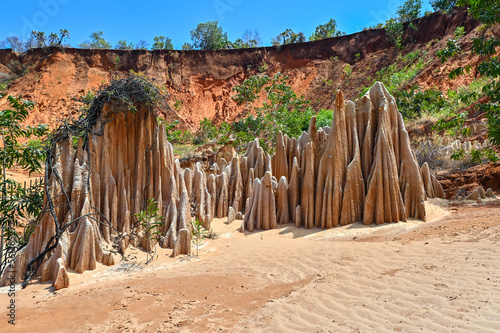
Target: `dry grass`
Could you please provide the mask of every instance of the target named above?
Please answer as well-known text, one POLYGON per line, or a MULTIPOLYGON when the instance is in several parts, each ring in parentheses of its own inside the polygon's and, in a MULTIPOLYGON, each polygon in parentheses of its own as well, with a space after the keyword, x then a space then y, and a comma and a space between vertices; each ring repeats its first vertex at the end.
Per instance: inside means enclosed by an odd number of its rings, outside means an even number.
POLYGON ((190 157, 194 156, 194 154, 195 150, 199 147, 197 145, 185 144, 173 144, 174 154, 178 155, 179 160, 180 159, 186 157, 190 157))
POLYGON ((463 170, 479 164, 472 161, 470 154, 465 154, 460 160, 453 160, 451 157, 454 152, 451 152, 446 149, 453 141, 449 136, 439 136, 435 134, 433 135, 427 135, 412 139, 411 145, 416 157, 417 161, 420 166, 426 162, 427 162, 431 170, 463 170))
POLYGON ((436 135, 430 135, 419 137, 412 141, 412 148, 415 154, 417 161, 420 166, 426 162, 432 170, 446 168, 446 164, 450 160, 445 151, 446 146, 450 144, 449 138, 445 137, 441 137, 436 135))

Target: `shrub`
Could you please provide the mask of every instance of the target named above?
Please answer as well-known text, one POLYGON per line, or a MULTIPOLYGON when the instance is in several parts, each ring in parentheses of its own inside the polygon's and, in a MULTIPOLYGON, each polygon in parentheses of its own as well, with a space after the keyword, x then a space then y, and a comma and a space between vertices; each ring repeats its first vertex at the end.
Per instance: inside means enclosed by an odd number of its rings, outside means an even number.
POLYGON ((197 138, 199 142, 199 143, 203 143, 209 140, 212 140, 216 138, 217 134, 217 127, 213 125, 211 120, 205 117, 200 122, 200 128, 197 133, 197 138))
POLYGON ((317 121, 316 123, 318 128, 327 126, 331 126, 333 120, 333 116, 334 110, 322 109, 316 114, 317 121))
POLYGON ((377 80, 383 82, 389 92, 393 94, 408 82, 415 78, 418 73, 424 68, 427 62, 425 51, 417 50, 413 52, 410 52, 404 56, 398 55, 395 62, 387 67, 384 68, 377 72, 377 80))
MULTIPOLYGON (((146 250, 147 254, 146 264, 150 263, 154 258, 154 253, 150 259, 150 254, 153 250, 149 248, 149 241, 159 241, 160 240, 161 230, 163 226, 163 217, 159 213, 159 209, 157 203, 154 198, 150 198, 147 202, 146 209, 137 214, 134 214, 139 224, 144 232, 144 236, 148 243, 146 250)), ((156 242, 155 242, 153 249, 156 250, 156 242)))
POLYGON ((464 27, 460 26, 458 27, 457 27, 454 33, 454 38, 448 40, 447 43, 446 48, 440 50, 436 53, 439 58, 440 58, 443 63, 447 60, 445 59, 451 58, 455 56, 461 52, 461 48, 458 42, 465 34, 466 33, 464 27))
POLYGON ((348 78, 351 77, 352 73, 352 68, 350 64, 346 64, 346 66, 344 68, 343 73, 344 77, 348 78))
POLYGON ((419 137, 416 139, 411 141, 412 147, 414 153, 418 163, 421 167, 426 161, 431 169, 435 169, 445 167, 448 159, 444 149, 447 144, 446 139, 440 136, 429 136, 419 137))
POLYGON ((203 238, 204 240, 207 236, 207 232, 205 228, 203 227, 203 223, 198 219, 197 219, 193 222, 191 222, 192 228, 192 241, 196 248, 196 255, 198 258, 199 252, 199 248, 203 243, 203 238))
POLYGON ((338 37, 346 34, 343 32, 339 30, 337 30, 337 22, 331 18, 330 21, 325 24, 324 24, 317 26, 315 31, 309 38, 310 41, 314 41, 326 38, 334 37, 338 37))
POLYGON ((434 89, 430 89, 422 91, 415 84, 408 90, 397 91, 394 96, 397 102, 399 109, 405 120, 420 118, 424 113, 431 114, 437 114, 442 112, 445 108, 449 107, 449 102, 445 99, 440 91, 434 89))
POLYGON ((244 104, 250 105, 257 102, 258 106, 254 108, 255 115, 250 115, 245 119, 237 123, 233 124, 233 132, 236 132, 236 145, 246 144, 248 137, 251 141, 256 137, 260 137, 262 146, 266 152, 272 152, 276 142, 276 138, 279 131, 291 137, 299 137, 303 130, 307 130, 310 117, 315 113, 308 105, 310 103, 301 96, 297 96, 290 86, 286 84, 288 77, 278 73, 273 76, 261 75, 253 76, 232 89, 237 93, 232 97, 239 105, 244 104))
POLYGON ((386 22, 386 33, 388 37, 388 41, 389 40, 399 49, 403 48, 402 47, 402 43, 401 45, 403 32, 404 30, 403 23, 399 22, 396 19, 392 18, 386 22))
POLYGON ((444 119, 446 118, 441 119, 433 126, 433 130, 441 131, 445 131, 447 135, 451 136, 453 137, 458 135, 456 134, 460 134, 463 136, 470 136, 470 129, 467 127, 465 127, 465 122, 467 118, 467 112, 461 112, 451 119, 444 119))

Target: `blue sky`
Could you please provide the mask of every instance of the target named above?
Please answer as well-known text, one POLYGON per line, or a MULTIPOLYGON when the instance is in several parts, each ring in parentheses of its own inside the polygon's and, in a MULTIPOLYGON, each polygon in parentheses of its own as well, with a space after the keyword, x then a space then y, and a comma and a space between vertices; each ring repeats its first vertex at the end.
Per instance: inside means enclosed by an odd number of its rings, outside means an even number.
MULTIPOLYGON (((128 1, 88 0, 84 1, 70 0, 22 0, 5 2, 2 6, 3 16, 0 25, 0 40, 4 40, 7 36, 14 35, 24 37, 32 31, 57 32, 62 28, 69 30, 71 35, 69 42, 74 46, 88 39, 91 32, 103 31, 105 39, 114 45, 120 40, 136 43, 142 38, 152 45, 154 36, 162 35, 172 38, 175 49, 180 49, 183 43, 191 42, 190 31, 196 27, 198 23, 217 20, 231 41, 241 37, 246 29, 258 30, 264 45, 270 45, 271 38, 288 28, 296 32, 303 32, 308 38, 314 31, 316 26, 328 22, 331 17, 337 21, 339 29, 348 33, 353 33, 361 30, 365 27, 380 23, 395 15, 397 9, 405 0, 339 1, 276 1, 244 0, 152 1, 128 1)), ((423 0, 423 11, 432 9, 427 0, 423 0)))

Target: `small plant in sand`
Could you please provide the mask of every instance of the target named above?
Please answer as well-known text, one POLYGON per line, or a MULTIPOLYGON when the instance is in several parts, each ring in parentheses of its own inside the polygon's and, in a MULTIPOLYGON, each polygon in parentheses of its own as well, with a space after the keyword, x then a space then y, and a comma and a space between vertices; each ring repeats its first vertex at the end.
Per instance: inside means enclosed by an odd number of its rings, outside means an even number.
POLYGON ((210 239, 215 239, 219 238, 219 233, 218 233, 214 231, 212 230, 214 229, 209 229, 211 230, 208 230, 205 238, 210 239))
POLYGON ((205 228, 203 227, 203 223, 198 219, 197 218, 194 222, 190 222, 193 228, 192 233, 192 241, 196 248, 196 256, 198 257, 199 250, 199 246, 203 244, 203 238, 204 240, 207 236, 207 232, 205 228))
POLYGON ((156 249, 156 241, 160 241, 159 240, 161 233, 161 229, 163 225, 163 217, 158 213, 159 211, 156 201, 152 198, 147 201, 147 205, 146 210, 142 211, 138 214, 134 214, 145 233, 144 237, 146 244, 145 248, 147 252, 146 264, 149 264, 153 260, 156 249), (151 246, 152 244, 154 244, 152 249, 151 246))

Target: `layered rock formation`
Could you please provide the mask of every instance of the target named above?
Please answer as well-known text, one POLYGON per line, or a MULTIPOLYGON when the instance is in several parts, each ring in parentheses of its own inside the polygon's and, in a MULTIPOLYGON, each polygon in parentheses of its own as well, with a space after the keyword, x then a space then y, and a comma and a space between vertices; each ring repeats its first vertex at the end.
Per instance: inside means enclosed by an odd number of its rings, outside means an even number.
MULTIPOLYGON (((22 280, 30 262, 59 236, 57 247, 48 252, 36 274, 43 282, 52 279, 56 288, 68 287, 67 267, 79 272, 95 269, 97 263, 112 265, 118 252, 123 253, 129 245, 151 250, 157 240, 147 238, 135 215, 145 210, 148 199, 154 198, 163 217, 159 246, 172 249, 172 256, 191 253, 191 221, 196 217, 208 230, 213 217, 228 217, 228 223, 243 217, 241 229, 251 231, 272 229, 290 222, 306 228, 330 228, 360 221, 364 224, 405 221, 409 218, 426 219, 424 200, 428 197, 444 197, 443 189, 425 164, 420 168, 410 147, 409 138, 394 99, 381 83, 376 83, 360 100, 345 101, 341 92, 337 93, 332 127, 316 129, 316 117, 311 118, 308 131, 296 139, 278 134, 275 154, 271 157, 260 147, 258 139, 249 142, 244 157, 234 156, 229 162, 223 157, 206 172, 198 162, 193 169, 182 169, 178 160, 174 161, 172 145, 167 141, 165 129, 157 123, 154 113, 139 104, 135 112, 125 110, 119 105, 105 105, 89 131, 87 140, 74 148, 71 137, 64 138, 57 143, 46 167, 48 180, 45 205, 47 209, 26 247, 21 250, 16 259, 16 283, 22 280)), ((0 282, 7 283, 7 271, 0 282)))
MULTIPOLYGON (((61 235, 57 246, 45 256, 35 276, 41 276, 42 282, 52 279, 56 288, 68 287, 69 281, 66 270, 70 268, 80 272, 95 269, 98 263, 112 265, 115 261, 114 253, 124 251, 130 244, 150 250, 156 240, 144 239, 145 234, 134 215, 144 210, 148 199, 153 198, 157 201, 159 210, 163 216, 162 246, 174 249, 173 254, 189 254, 191 250, 191 200, 195 208, 195 216, 211 222, 211 198, 208 192, 203 172, 197 167, 192 178, 188 177, 191 171, 182 171, 174 161, 172 145, 167 141, 165 129, 157 123, 155 114, 140 105, 135 112, 124 110, 121 105, 105 105, 98 120, 94 124, 84 145, 81 139, 75 150, 70 137, 66 137, 55 145, 51 160, 46 166, 49 181, 44 205, 48 211, 44 214, 31 237, 27 246, 20 251, 16 259, 16 283, 25 278, 26 266, 45 249, 47 244, 55 244, 54 235, 61 235)), ((7 270, 0 281, 5 285, 8 274, 7 270)))
POLYGON ((256 141, 249 145, 248 159, 256 162, 253 166, 255 177, 252 197, 247 199, 244 226, 248 230, 265 229, 275 224, 276 218, 268 213, 274 206, 280 224, 287 218, 297 226, 329 228, 360 221, 364 224, 405 221, 409 218, 426 219, 424 200, 428 197, 445 197, 440 184, 430 173, 426 163, 420 169, 410 146, 408 134, 394 99, 381 83, 376 83, 361 99, 354 101, 345 101, 341 92, 337 93, 332 127, 317 130, 314 116, 311 120, 309 130, 296 140, 279 135, 275 154, 272 158, 272 171, 280 180, 280 186, 274 186, 269 172, 261 179, 261 170, 266 170, 265 157, 256 158, 255 148, 259 145, 256 141), (271 189, 274 194, 274 200, 268 200, 271 189), (287 214, 282 211, 288 209, 287 214))

